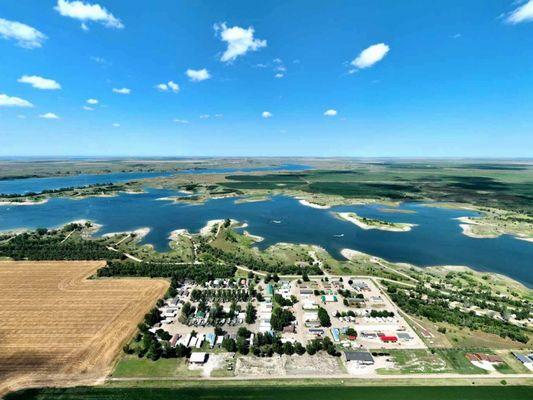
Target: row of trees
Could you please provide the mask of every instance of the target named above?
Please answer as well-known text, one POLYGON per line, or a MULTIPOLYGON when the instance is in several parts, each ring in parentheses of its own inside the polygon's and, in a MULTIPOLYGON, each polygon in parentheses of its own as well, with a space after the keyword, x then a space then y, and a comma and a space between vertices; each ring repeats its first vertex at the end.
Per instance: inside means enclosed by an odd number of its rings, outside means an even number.
POLYGON ((195 281, 197 283, 204 283, 216 279, 223 279, 233 277, 236 271, 236 267, 232 265, 210 264, 186 265, 178 265, 170 263, 166 263, 148 262, 138 263, 130 261, 109 261, 105 267, 101 269, 97 273, 99 277, 122 276, 137 276, 160 277, 171 277, 178 281, 183 281, 187 279, 195 281))
POLYGON ((504 338, 506 337, 512 340, 524 343, 529 341, 528 331, 524 329, 504 321, 498 320, 485 315, 478 316, 473 312, 464 312, 458 309, 450 309, 448 300, 429 297, 422 301, 422 295, 417 291, 408 291, 402 290, 394 286, 388 285, 388 292, 391 298, 401 309, 409 314, 417 315, 425 317, 434 322, 446 322, 457 326, 469 328, 473 330, 480 330, 489 333, 496 334, 504 338))
POLYGON ((306 353, 313 355, 322 350, 333 356, 339 356, 340 354, 336 349, 333 343, 328 337, 315 339, 311 341, 304 347, 301 343, 297 342, 292 343, 288 342, 283 343, 277 335, 257 333, 254 337, 253 343, 250 347, 250 339, 251 332, 245 328, 240 328, 235 339, 227 337, 223 340, 222 347, 229 352, 237 352, 244 355, 248 354, 252 354, 259 357, 271 357, 275 354, 281 355, 284 354, 291 355, 295 354, 302 355, 306 353))
POLYGON ((41 228, 34 233, 23 233, 0 245, 0 256, 10 257, 16 260, 97 260, 103 259, 112 260, 119 258, 120 254, 107 249, 103 242, 96 240, 85 240, 73 237, 63 242, 65 234, 54 231, 48 232, 45 228, 41 228))

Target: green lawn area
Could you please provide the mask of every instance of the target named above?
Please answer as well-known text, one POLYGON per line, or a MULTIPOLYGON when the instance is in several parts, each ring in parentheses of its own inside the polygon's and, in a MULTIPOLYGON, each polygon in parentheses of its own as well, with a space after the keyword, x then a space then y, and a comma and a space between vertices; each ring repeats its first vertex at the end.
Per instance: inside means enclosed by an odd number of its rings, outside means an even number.
POLYGON ((406 373, 435 373, 454 372, 447 361, 439 354, 433 354, 428 350, 391 350, 390 353, 395 363, 398 368, 393 371, 385 370, 379 372, 385 374, 406 373))
POLYGON ((444 349, 436 349, 435 352, 443 357, 448 363, 457 373, 466 374, 487 374, 487 371, 477 367, 472 364, 465 356, 466 353, 475 352, 476 350, 445 349, 444 349))
POLYGON ((186 362, 184 359, 161 359, 154 361, 144 358, 139 358, 136 356, 128 356, 130 355, 122 357, 111 376, 115 378, 136 377, 192 377, 199 376, 199 372, 188 370, 186 362))

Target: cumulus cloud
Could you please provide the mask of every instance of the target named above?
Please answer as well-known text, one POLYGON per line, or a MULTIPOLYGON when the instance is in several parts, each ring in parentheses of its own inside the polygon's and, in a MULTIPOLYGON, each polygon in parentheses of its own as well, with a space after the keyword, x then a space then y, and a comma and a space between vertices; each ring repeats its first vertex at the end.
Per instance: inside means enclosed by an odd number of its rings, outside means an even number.
POLYGON ((188 76, 190 80, 194 82, 198 82, 206 80, 211 78, 211 76, 208 71, 206 68, 198 70, 189 69, 186 71, 186 75, 188 76))
POLYGON ((47 113, 39 115, 39 118, 48 119, 59 119, 60 117, 56 114, 51 112, 47 112, 47 113))
POLYGON ((533 0, 529 0, 528 2, 518 7, 507 15, 505 21, 510 24, 516 24, 524 22, 529 22, 533 21, 533 0))
POLYGON ((44 90, 56 90, 61 89, 61 85, 54 80, 45 78, 38 76, 33 75, 33 76, 24 75, 16 81, 21 83, 25 83, 29 84, 34 88, 44 90))
POLYGON ((267 42, 268 41, 254 38, 254 29, 252 26, 245 29, 239 26, 229 27, 225 23, 219 23, 214 26, 215 30, 218 34, 221 40, 227 43, 226 51, 222 55, 220 60, 224 62, 232 61, 250 51, 254 51, 267 46, 267 42))
POLYGON ((284 74, 282 73, 276 73, 274 76, 279 79, 279 78, 283 78, 284 76, 284 74))
POLYGON ((272 113, 268 111, 263 111, 265 112, 261 112, 263 113, 261 114, 263 118, 267 119, 272 117, 273 115, 272 113))
POLYGON ((362 51, 350 64, 360 69, 368 68, 372 66, 384 58, 390 50, 389 46, 383 43, 379 43, 370 46, 362 51))
POLYGON ((329 109, 324 112, 324 116, 336 116, 338 114, 337 110, 333 109, 329 109))
POLYGON ((15 97, 9 96, 5 94, 0 94, 0 107, 33 107, 33 104, 26 100, 18 97, 15 97))
POLYGON ((0 19, 0 37, 7 40, 15 40, 18 46, 29 49, 38 48, 42 47, 42 44, 48 37, 36 29, 28 25, 15 21, 11 21, 1 18, 0 19))
POLYGON ((170 90, 174 92, 175 93, 179 92, 180 88, 179 85, 172 81, 170 81, 166 83, 161 83, 155 86, 158 90, 162 91, 166 91, 165 92, 170 90))
POLYGON ((112 90, 114 93, 121 94, 129 95, 131 92, 132 91, 128 88, 113 88, 112 90))
POLYGON ((92 98, 88 99, 87 99, 86 103, 87 101, 88 104, 95 105, 99 103, 100 102, 96 99, 92 98))
POLYGON ((53 8, 63 16, 79 20, 82 22, 82 29, 88 30, 87 22, 95 22, 100 23, 107 27, 111 28, 122 29, 124 26, 121 21, 112 14, 106 9, 98 4, 92 4, 79 1, 58 0, 57 5, 53 8))
POLYGON ((173 120, 173 122, 181 124, 188 124, 189 122, 188 120, 176 118, 176 119, 173 120))

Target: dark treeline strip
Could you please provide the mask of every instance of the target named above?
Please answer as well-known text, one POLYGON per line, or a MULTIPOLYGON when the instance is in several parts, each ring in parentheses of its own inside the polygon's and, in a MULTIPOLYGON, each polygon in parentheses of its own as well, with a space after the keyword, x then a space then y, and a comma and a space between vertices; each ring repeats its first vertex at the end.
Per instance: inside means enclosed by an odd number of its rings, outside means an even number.
POLYGON ((423 301, 421 293, 412 293, 408 294, 403 290, 399 289, 395 286, 389 285, 388 292, 392 300, 405 312, 411 315, 416 315, 425 317, 434 322, 445 322, 457 326, 468 328, 498 335, 501 337, 524 343, 529 342, 528 330, 484 315, 479 316, 472 312, 467 313, 457 309, 453 309, 449 307, 449 302, 438 298, 434 298, 429 297, 423 301))
POLYGON ((232 265, 210 264, 179 265, 168 263, 147 262, 137 263, 130 261, 109 261, 106 266, 97 272, 98 277, 124 276, 155 277, 168 277, 178 281, 182 281, 188 279, 200 283, 206 282, 215 279, 221 279, 233 277, 236 271, 236 267, 232 265))
POLYGON ((0 245, 0 256, 9 257, 15 260, 97 260, 106 259, 111 260, 119 258, 121 254, 108 250, 104 244, 98 241, 70 239, 62 243, 65 235, 54 235, 22 233, 7 242, 0 245))
POLYGON ((122 190, 124 186, 111 183, 102 183, 86 185, 78 186, 67 187, 55 189, 46 189, 42 191, 38 192, 15 193, 11 194, 4 194, 0 193, 0 197, 13 199, 18 198, 23 198, 49 194, 56 194, 60 193, 73 191, 77 190, 92 189, 105 189, 106 191, 115 190, 122 190))

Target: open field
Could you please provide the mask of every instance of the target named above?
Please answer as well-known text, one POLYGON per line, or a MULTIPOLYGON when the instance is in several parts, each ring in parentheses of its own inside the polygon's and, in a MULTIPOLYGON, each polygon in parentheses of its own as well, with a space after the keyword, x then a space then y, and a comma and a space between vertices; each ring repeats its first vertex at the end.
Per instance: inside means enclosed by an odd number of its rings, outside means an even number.
POLYGON ((0 262, 0 372, 0 395, 7 390, 31 386, 45 386, 59 384, 64 386, 93 383, 103 379, 110 371, 123 345, 135 332, 137 323, 141 321, 144 315, 167 290, 168 282, 162 279, 119 279, 93 280, 87 279, 103 266, 102 262, 81 261, 69 262, 0 262))

